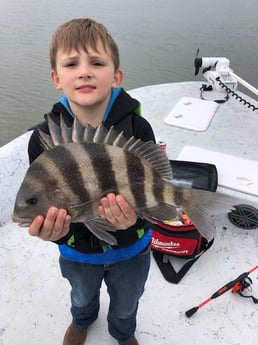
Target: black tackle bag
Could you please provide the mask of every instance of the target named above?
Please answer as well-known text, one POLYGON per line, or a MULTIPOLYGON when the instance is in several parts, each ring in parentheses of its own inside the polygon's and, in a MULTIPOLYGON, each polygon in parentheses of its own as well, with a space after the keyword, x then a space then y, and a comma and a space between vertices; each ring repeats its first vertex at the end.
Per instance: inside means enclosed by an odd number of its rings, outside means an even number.
MULTIPOLYGON (((209 241, 201 235, 196 227, 192 224, 183 224, 179 226, 170 225, 169 221, 168 223, 156 221, 152 226, 152 238, 151 247, 154 258, 162 274, 167 281, 176 284, 180 281, 199 257, 211 247, 213 240, 209 241), (177 272, 172 264, 172 257, 183 258, 181 259, 187 260, 177 272)), ((193 162, 172 160, 170 161, 173 171, 173 176, 176 181, 186 185, 190 188, 200 189, 215 192, 217 188, 218 179, 216 166, 212 164, 193 162)))

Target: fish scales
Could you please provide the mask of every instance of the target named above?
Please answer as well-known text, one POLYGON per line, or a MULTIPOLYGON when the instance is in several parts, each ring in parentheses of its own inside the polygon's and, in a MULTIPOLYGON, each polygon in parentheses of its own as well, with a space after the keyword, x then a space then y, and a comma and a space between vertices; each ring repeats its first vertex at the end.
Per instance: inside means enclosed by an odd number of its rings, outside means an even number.
POLYGON ((70 189, 70 193, 78 199, 77 202, 82 202, 90 199, 90 194, 83 178, 83 173, 80 167, 80 161, 79 157, 72 152, 71 151, 69 146, 61 145, 56 150, 52 150, 52 155, 48 154, 48 158, 51 158, 54 165, 57 170, 55 173, 51 173, 52 176, 58 176, 62 179, 61 183, 59 182, 60 185, 64 185, 65 187, 70 189))
MULTIPOLYGON (((87 153, 87 156, 90 158, 93 170, 93 174, 95 175, 97 183, 98 183, 101 194, 104 192, 112 191, 116 192, 118 189, 115 173, 115 169, 119 167, 113 167, 113 165, 106 146, 102 145, 94 144, 84 144, 83 147, 87 153)), ((83 171, 82 174, 86 174, 83 171)))
POLYGON ((127 152, 126 157, 127 168, 126 173, 128 177, 128 180, 130 188, 134 197, 135 205, 135 207, 139 210, 143 209, 146 207, 147 203, 145 187, 145 170, 141 160, 138 156, 130 154, 131 153, 127 152))
MULTIPOLYGON (((84 152, 79 153, 79 147, 77 147, 77 154, 72 154, 68 144, 65 146, 59 146, 52 150, 44 152, 31 166, 28 177, 32 184, 32 177, 38 181, 35 181, 35 185, 41 189, 43 196, 43 191, 49 192, 49 199, 52 200, 55 206, 69 208, 68 205, 78 204, 89 200, 92 196, 92 192, 89 187, 89 184, 85 182, 84 176, 81 169, 79 156, 80 158, 84 152)), ((70 208, 71 215, 75 215, 74 208, 70 208)), ((45 215, 48 207, 43 210, 45 215)))
POLYGON ((109 153, 110 158, 113 166, 117 168, 115 170, 114 168, 115 178, 117 182, 117 188, 116 192, 125 196, 128 202, 132 205, 136 205, 136 203, 134 193, 135 184, 133 185, 131 180, 130 182, 130 175, 127 170, 128 166, 128 153, 125 151, 121 151, 119 148, 111 146, 107 146, 106 149, 109 153))
MULTIPOLYGON (((94 202, 96 198, 104 195, 107 190, 117 188, 115 182, 114 178, 111 178, 112 172, 112 168, 108 162, 110 160, 101 146, 91 143, 77 143, 76 145, 72 143, 65 144, 65 146, 70 152, 77 164, 75 167, 78 179, 73 182, 78 184, 78 192, 81 197, 78 201, 72 204, 73 211, 78 205, 80 201, 82 205, 87 203, 87 210, 91 214, 98 215, 94 207, 94 202), (106 177, 101 172, 101 166, 106 172, 106 177), (90 210, 91 201, 92 201, 92 207, 90 210), (94 156, 93 151, 97 154, 94 156), (108 168, 109 165, 110 171, 108 168)), ((68 164, 67 170, 67 181, 73 179, 73 168, 70 170, 69 164, 69 160, 67 160, 68 164)), ((82 212, 81 208, 80 206, 78 212, 82 212)), ((67 209, 69 210, 69 205, 67 205, 67 209)))
POLYGON ((164 181, 158 185, 158 181, 160 181, 160 177, 156 174, 151 164, 141 158, 133 153, 126 151, 122 154, 120 149, 110 146, 105 148, 109 153, 110 157, 112 161, 112 165, 116 167, 114 170, 118 187, 117 192, 124 195, 129 202, 134 206, 139 213, 146 208, 151 207, 155 207, 160 201, 164 201, 163 195, 164 187, 164 181), (154 183, 155 174, 159 191, 156 190, 154 183))
POLYGON ((160 203, 165 203, 165 185, 164 183, 160 183, 160 179, 159 176, 156 175, 158 174, 154 174, 153 177, 152 191, 154 196, 155 200, 159 200, 160 203))
POLYGON ((41 143, 45 150, 30 166, 26 174, 16 197, 13 215, 13 221, 22 226, 28 226, 37 214, 45 215, 50 206, 65 208, 72 217, 72 222, 82 222, 99 238, 111 244, 116 244, 116 240, 108 231, 116 231, 108 221, 99 217, 97 211, 100 199, 109 192, 121 193, 135 209, 139 216, 150 221, 173 219, 177 214, 178 206, 187 213, 202 235, 208 239, 215 237, 215 229, 213 225, 211 215, 228 212, 237 201, 220 193, 216 193, 179 187, 174 183, 170 163, 164 151, 160 150, 159 146, 151 142, 142 142, 138 139, 133 138, 127 139, 111 127, 108 131, 102 124, 95 129, 90 126, 83 127, 75 117, 72 129, 68 129, 61 115, 60 122, 60 127, 48 116, 49 135, 39 130, 41 143))

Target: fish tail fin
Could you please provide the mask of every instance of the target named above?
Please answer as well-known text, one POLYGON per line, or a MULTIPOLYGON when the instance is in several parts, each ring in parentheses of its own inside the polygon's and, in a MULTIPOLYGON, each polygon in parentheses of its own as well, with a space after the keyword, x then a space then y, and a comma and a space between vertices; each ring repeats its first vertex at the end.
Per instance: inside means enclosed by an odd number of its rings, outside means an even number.
POLYGON ((236 199, 222 193, 206 191, 202 190, 181 188, 179 193, 179 189, 176 191, 180 194, 179 197, 183 199, 180 203, 180 207, 187 213, 198 230, 203 236, 209 240, 215 237, 216 233, 216 229, 213 220, 212 216, 220 214, 225 214, 231 211, 237 203, 236 199))

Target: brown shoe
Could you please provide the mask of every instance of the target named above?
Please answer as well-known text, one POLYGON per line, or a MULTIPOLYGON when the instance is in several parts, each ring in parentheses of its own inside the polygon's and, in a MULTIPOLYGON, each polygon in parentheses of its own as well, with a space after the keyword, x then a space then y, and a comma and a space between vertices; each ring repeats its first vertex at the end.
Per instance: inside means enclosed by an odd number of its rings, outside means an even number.
POLYGON ((131 343, 129 344, 132 345, 139 345, 139 344, 136 338, 134 337, 131 343))
POLYGON ((71 324, 68 328, 65 334, 63 342, 63 345, 84 345, 86 338, 87 334, 87 330, 85 329, 80 329, 71 324))

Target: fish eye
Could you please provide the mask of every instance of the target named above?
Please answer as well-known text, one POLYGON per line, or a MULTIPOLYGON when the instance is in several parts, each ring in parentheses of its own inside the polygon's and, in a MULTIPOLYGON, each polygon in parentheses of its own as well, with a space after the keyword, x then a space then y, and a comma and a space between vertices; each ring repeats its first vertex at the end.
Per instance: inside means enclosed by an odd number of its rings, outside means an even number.
POLYGON ((32 197, 26 200, 26 202, 27 204, 32 205, 36 205, 38 201, 36 197, 32 197))

